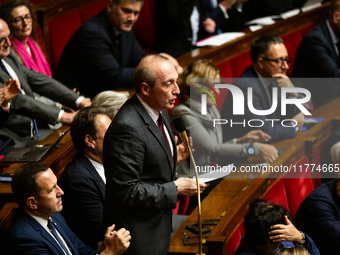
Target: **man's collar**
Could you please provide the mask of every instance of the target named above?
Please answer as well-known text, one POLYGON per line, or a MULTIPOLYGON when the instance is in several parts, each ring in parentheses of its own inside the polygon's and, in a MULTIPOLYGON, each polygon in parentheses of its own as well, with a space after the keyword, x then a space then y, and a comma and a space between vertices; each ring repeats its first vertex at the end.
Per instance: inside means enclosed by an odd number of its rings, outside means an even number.
POLYGON ((331 38, 334 44, 337 44, 340 40, 336 35, 330 25, 328 20, 326 20, 326 22, 328 29, 330 33, 331 38))
MULTIPOLYGON (((47 226, 48 221, 45 219, 41 217, 36 215, 31 212, 24 209, 25 212, 27 213, 34 219, 44 228, 45 228, 46 230, 47 226)), ((51 218, 52 217, 48 218, 51 219, 51 218)))
POLYGON ((137 97, 140 102, 146 110, 155 123, 157 124, 157 121, 159 117, 159 112, 158 112, 155 110, 150 106, 137 94, 136 95, 137 97))

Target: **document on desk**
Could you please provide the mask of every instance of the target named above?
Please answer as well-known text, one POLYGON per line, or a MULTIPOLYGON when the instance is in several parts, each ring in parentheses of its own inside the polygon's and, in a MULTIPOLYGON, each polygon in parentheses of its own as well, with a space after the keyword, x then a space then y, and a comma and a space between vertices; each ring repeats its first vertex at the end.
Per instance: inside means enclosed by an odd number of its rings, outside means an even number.
POLYGON ((280 16, 278 15, 274 16, 271 16, 263 17, 255 19, 252 20, 245 23, 245 25, 249 26, 250 25, 260 25, 262 26, 271 25, 275 23, 275 20, 273 19, 280 19, 280 16))
POLYGON ((322 5, 322 1, 324 0, 309 0, 303 5, 302 9, 301 7, 302 12, 305 12, 318 7, 322 5))
POLYGON ((245 35, 245 33, 241 32, 231 32, 229 33, 224 33, 214 36, 209 37, 205 39, 198 41, 195 45, 198 47, 215 46, 219 46, 223 44, 236 39, 245 35))
MULTIPOLYGON (((210 171, 202 174, 199 174, 198 178, 200 183, 204 183, 212 181, 220 178, 224 178, 229 175, 232 171, 234 168, 235 170, 234 164, 229 164, 229 165, 221 167, 209 166, 201 166, 203 167, 197 166, 198 173, 199 172, 203 172, 203 169, 208 171, 210 171)), ((196 178, 194 175, 193 179, 195 180, 196 178)))

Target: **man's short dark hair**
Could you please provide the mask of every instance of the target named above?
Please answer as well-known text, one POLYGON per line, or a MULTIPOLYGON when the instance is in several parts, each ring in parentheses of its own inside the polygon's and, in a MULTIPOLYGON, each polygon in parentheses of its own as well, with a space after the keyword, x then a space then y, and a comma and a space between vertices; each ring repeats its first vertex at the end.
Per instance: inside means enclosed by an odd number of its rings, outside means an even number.
POLYGON ((251 241, 256 245, 265 245, 269 239, 270 226, 277 224, 285 224, 284 216, 287 216, 290 221, 292 221, 292 217, 289 211, 282 206, 270 202, 262 199, 257 199, 249 204, 249 210, 244 219, 244 223, 245 237, 251 241))
POLYGON ((138 67, 137 67, 133 77, 133 83, 135 90, 137 94, 141 92, 141 84, 144 82, 149 85, 152 89, 154 89, 157 79, 156 75, 152 69, 151 70, 150 64, 155 61, 165 61, 169 59, 161 55, 154 54, 150 54, 150 55, 145 56, 141 61, 138 67))
POLYGON ((74 146, 80 151, 83 151, 85 147, 85 136, 88 135, 92 137, 93 139, 97 139, 97 127, 95 121, 96 116, 100 114, 105 115, 107 115, 107 111, 104 108, 100 107, 87 107, 82 109, 78 112, 74 118, 73 122, 71 124, 70 132, 74 146))
POLYGON ((336 11, 340 11, 340 1, 338 0, 332 0, 331 3, 331 5, 330 12, 333 13, 336 11))
POLYGON ((29 1, 25 0, 8 0, 4 2, 3 2, 0 7, 0 18, 2 19, 10 26, 12 22, 11 17, 11 12, 12 12, 14 8, 21 6, 26 6, 29 10, 30 14, 33 14, 32 9, 32 5, 29 1))
MULTIPOLYGON (((118 5, 124 1, 128 1, 126 0, 108 0, 110 1, 114 4, 112 5, 118 5)), ((144 0, 127 0, 133 3, 136 2, 142 2, 143 5, 144 0)))
POLYGON ((38 198, 39 194, 41 188, 36 181, 38 173, 45 172, 49 168, 46 164, 42 163, 29 163, 19 167, 14 173, 12 180, 12 185, 11 183, 13 193, 16 199, 18 204, 22 206, 26 205, 26 201, 28 197, 33 197, 38 198))
POLYGON ((257 63, 256 62, 259 57, 265 57, 269 50, 271 45, 274 44, 278 44, 282 43, 283 45, 284 41, 279 37, 274 35, 265 35, 260 37, 251 43, 251 59, 253 63, 257 63))

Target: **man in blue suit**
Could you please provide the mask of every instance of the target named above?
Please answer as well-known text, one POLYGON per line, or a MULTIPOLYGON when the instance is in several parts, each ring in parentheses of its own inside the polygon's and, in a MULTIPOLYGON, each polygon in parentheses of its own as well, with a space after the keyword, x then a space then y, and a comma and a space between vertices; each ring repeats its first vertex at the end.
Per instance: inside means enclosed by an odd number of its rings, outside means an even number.
POLYGON ((49 167, 42 163, 34 163, 21 166, 15 172, 13 176, 12 187, 13 193, 19 205, 19 209, 15 214, 10 225, 2 244, 3 254, 53 254, 57 255, 72 254, 106 254, 121 254, 128 248, 130 239, 129 231, 122 229, 114 231, 115 225, 108 227, 105 234, 103 242, 98 245, 99 252, 91 249, 82 242, 78 238, 67 225, 64 219, 60 213, 63 207, 61 197, 64 193, 57 184, 57 178, 49 167))
MULTIPOLYGON (((333 0, 331 6, 330 15, 327 17, 304 37, 298 48, 294 65, 293 73, 293 77, 310 78, 340 78, 340 61, 339 57, 340 33, 340 0, 333 0)), ((340 96, 339 82, 332 79, 310 79, 306 87, 311 93, 313 102, 319 107, 328 102, 340 96)))
MULTIPOLYGON (((302 127, 304 120, 304 115, 296 106, 291 104, 287 105, 287 111, 285 116, 281 115, 281 89, 284 87, 295 87, 285 73, 289 68, 290 59, 282 39, 276 36, 265 35, 254 41, 251 46, 251 56, 253 65, 248 67, 243 73, 240 78, 236 80, 234 84, 241 89, 245 98, 245 103, 244 107, 245 111, 243 115, 233 115, 233 94, 229 92, 222 109, 221 113, 221 117, 239 124, 231 125, 223 125, 223 137, 225 141, 229 140, 236 137, 241 137, 253 129, 259 128, 264 132, 271 136, 270 143, 294 137, 296 136, 296 127, 302 127), (248 88, 252 88, 253 93, 252 97, 253 107, 257 110, 267 110, 271 108, 273 100, 272 97, 272 91, 277 88, 277 108, 273 113, 265 115, 256 115, 249 109, 247 104, 249 95, 248 88), (284 122, 285 126, 281 124, 284 119, 290 119, 292 123, 284 122), (269 118, 276 121, 267 121, 269 118)), ((296 93, 286 93, 291 98, 297 97, 296 93)))
POLYGON ((96 249, 98 242, 102 241, 103 225, 103 207, 105 196, 105 185, 106 181, 102 159, 103 140, 107 129, 111 123, 111 119, 107 116, 102 108, 87 108, 80 111, 75 117, 71 125, 71 133, 73 144, 77 148, 78 152, 71 162, 65 168, 63 174, 60 179, 59 185, 65 192, 63 199, 64 208, 62 213, 69 226, 80 239, 91 248, 96 249), (86 225, 81 223, 86 221, 86 225))

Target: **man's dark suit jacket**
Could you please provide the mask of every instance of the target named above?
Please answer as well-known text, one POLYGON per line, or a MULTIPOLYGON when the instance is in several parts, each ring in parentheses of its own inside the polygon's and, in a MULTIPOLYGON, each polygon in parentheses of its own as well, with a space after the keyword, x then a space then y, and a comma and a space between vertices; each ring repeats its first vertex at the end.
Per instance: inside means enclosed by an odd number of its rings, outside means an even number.
MULTIPOLYGON (((14 55, 11 54, 7 57, 3 59, 10 65, 17 75, 22 89, 25 91, 25 95, 21 92, 11 100, 11 106, 12 112, 5 124, 4 127, 14 132, 20 136, 25 136, 30 135, 31 125, 31 119, 33 118, 49 124, 55 124, 60 110, 53 106, 49 106, 34 99, 33 92, 35 92, 71 108, 76 108, 75 102, 79 96, 57 81, 47 76, 29 69, 18 61, 14 55)), ((11 78, 4 70, 0 68, 0 84, 4 83, 11 78)))
POLYGON ((201 14, 200 1, 198 0, 185 1, 181 0, 161 0, 159 1, 155 1, 156 27, 157 31, 156 36, 156 44, 158 52, 164 52, 169 54, 174 57, 180 56, 192 50, 193 48, 192 42, 193 38, 193 33, 190 18, 195 5, 200 15, 198 36, 197 41, 203 38, 204 29, 201 14))
MULTIPOLYGON (((233 83, 242 90, 244 97, 244 107, 245 115, 233 115, 233 100, 232 93, 229 92, 224 102, 221 112, 221 118, 229 120, 227 124, 222 125, 223 133, 223 140, 228 141, 234 138, 238 138, 255 129, 260 129, 271 136, 270 143, 290 138, 296 136, 295 127, 283 127, 280 122, 284 119, 290 119, 300 112, 295 105, 287 105, 287 116, 281 116, 281 93, 279 88, 278 91, 278 102, 276 110, 271 114, 266 116, 253 114, 248 108, 248 103, 247 105, 248 97, 247 88, 253 88, 253 105, 256 110, 266 110, 270 109, 269 100, 265 89, 257 75, 257 74, 253 66, 249 66, 244 72, 239 79, 238 79, 233 83), (255 128, 251 127, 247 124, 250 119, 259 119, 263 121, 265 125, 255 128), (245 128, 243 125, 237 124, 230 128, 230 122, 231 118, 233 122, 243 122, 245 119, 245 128), (274 126, 272 126, 272 121, 266 121, 266 119, 278 119, 281 121, 274 121, 274 126)), ((260 125, 260 122, 252 122, 251 125, 260 125)), ((276 82, 272 85, 277 88, 276 82)), ((289 123, 284 123, 285 125, 289 125, 289 123)))
MULTIPOLYGON (((335 49, 334 43, 333 42, 326 22, 327 18, 309 32, 303 39, 299 46, 295 57, 295 61, 293 71, 293 77, 308 78, 340 78, 340 61, 335 49)), ((339 82, 328 79, 309 79, 307 83, 303 86, 311 92, 313 102, 319 107, 328 102, 340 96, 339 82)))
MULTIPOLYGON (((57 242, 55 240, 40 224, 23 210, 19 208, 16 212, 8 229, 1 246, 3 255, 16 255, 35 254, 64 255, 64 253, 57 242)), ((76 236, 67 225, 61 214, 58 213, 51 216, 52 220, 56 223, 56 228, 64 239, 74 255, 90 255, 98 254, 99 252, 91 249, 82 242, 76 236)))
MULTIPOLYGON (((283 12, 287 11, 292 4, 293 0, 282 0, 278 1, 272 0, 252 0, 244 3, 242 8, 242 12, 238 12, 235 8, 232 8, 227 11, 229 17, 230 18, 226 19, 220 7, 214 8, 212 5, 211 0, 200 0, 202 8, 203 20, 208 17, 212 18, 216 22, 216 26, 224 32, 237 31, 241 29, 245 28, 244 23, 250 20, 261 17, 273 15, 277 15, 283 12)), ((217 0, 218 3, 222 2, 222 0, 217 0)))
POLYGON ((314 240, 321 254, 339 254, 340 248, 340 199, 336 190, 338 179, 336 179, 321 185, 311 192, 300 205, 295 216, 294 224, 298 229, 307 233, 314 240))
POLYGON ((93 249, 97 249, 98 243, 103 240, 103 207, 105 195, 105 184, 92 164, 86 156, 82 152, 78 152, 71 162, 66 166, 58 184, 62 188, 65 193, 62 198, 63 204, 63 209, 62 213, 69 226, 77 236, 80 239, 87 245, 93 249))
POLYGON ((116 224, 117 229, 123 227, 129 230, 131 234, 131 244, 126 254, 167 254, 170 244, 170 239, 172 220, 172 208, 176 208, 177 194, 174 182, 177 157, 177 152, 174 138, 171 132, 167 111, 163 112, 164 123, 170 135, 173 146, 174 155, 173 160, 176 165, 172 167, 172 162, 170 149, 159 129, 138 99, 136 94, 124 104, 115 117, 105 135, 103 149, 104 153, 103 157, 106 179, 106 191, 104 209, 104 225, 116 224))
POLYGON ((135 68, 146 54, 141 48, 135 38, 132 31, 125 33, 120 33, 120 38, 118 43, 112 26, 104 10, 91 18, 86 22, 80 26, 68 42, 65 47, 53 75, 53 77, 71 88, 75 87, 85 96, 92 98, 101 91, 108 90, 113 90, 119 88, 127 89, 128 88, 133 88, 132 79, 135 68))

